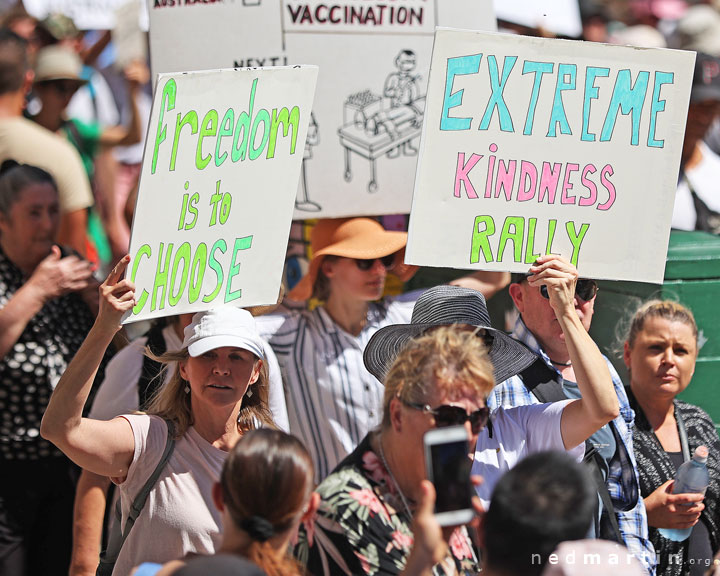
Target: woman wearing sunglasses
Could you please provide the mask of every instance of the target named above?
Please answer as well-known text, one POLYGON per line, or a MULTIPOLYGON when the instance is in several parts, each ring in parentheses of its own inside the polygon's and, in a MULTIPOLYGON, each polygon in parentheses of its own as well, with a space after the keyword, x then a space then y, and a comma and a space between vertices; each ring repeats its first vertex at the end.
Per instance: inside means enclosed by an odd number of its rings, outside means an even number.
MULTIPOLYGON (((585 439, 594 430, 588 413, 597 408, 588 400, 500 410, 492 416, 492 434, 488 428, 489 411, 486 402, 497 378, 526 364, 521 354, 492 329, 460 324, 429 327, 414 323, 423 332, 402 348, 386 375, 382 425, 368 435, 317 489, 322 501, 314 525, 302 529, 295 556, 316 576, 335 574, 432 574, 477 574, 479 567, 465 527, 443 532, 444 539, 428 536, 441 532, 433 520, 422 515, 433 492, 426 482, 423 434, 434 428, 461 424, 466 427, 470 443, 479 447, 474 459, 482 458, 483 494, 489 495, 498 478, 527 453, 552 449, 569 450, 575 459, 582 459, 585 439), (493 452, 494 463, 482 452, 493 452), (566 410, 573 403, 576 410, 566 410)), ((460 308, 471 303, 472 295, 460 288, 440 287, 427 291, 415 308, 433 300, 433 292, 445 299, 446 308, 460 308)), ((374 341, 386 344, 385 334, 404 343, 410 328, 393 335, 390 327, 374 341)), ((483 507, 475 500, 476 510, 483 507)))
MULTIPOLYGON (((402 280, 410 279, 415 269, 402 263, 408 233, 384 230, 380 222, 367 218, 321 220, 313 229, 311 239, 312 259, 307 273, 288 294, 289 299, 300 301, 315 299, 322 304, 312 310, 291 310, 282 306, 274 314, 258 317, 258 329, 276 353, 285 385, 291 433, 300 437, 308 448, 315 464, 317 482, 321 480, 381 421, 383 385, 364 369, 362 357, 363 351, 372 334, 384 326, 408 322, 418 293, 409 293, 397 298, 382 298, 388 273, 392 272, 402 280)), ((507 279, 502 273, 483 272, 454 281, 484 292, 487 297, 504 286, 507 279)))

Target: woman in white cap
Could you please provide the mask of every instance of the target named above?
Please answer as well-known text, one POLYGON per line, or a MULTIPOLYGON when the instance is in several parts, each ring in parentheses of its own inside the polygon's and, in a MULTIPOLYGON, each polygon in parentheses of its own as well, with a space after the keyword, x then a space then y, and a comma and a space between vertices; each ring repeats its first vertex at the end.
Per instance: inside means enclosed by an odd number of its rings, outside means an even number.
POLYGON ((222 308, 196 314, 185 331, 182 351, 163 355, 162 360, 177 360, 179 369, 150 405, 146 414, 125 415, 105 422, 81 417, 99 360, 119 328, 122 315, 134 306, 134 284, 127 279, 121 279, 130 258, 125 256, 101 286, 100 313, 91 331, 54 391, 42 422, 41 433, 80 466, 97 474, 109 476, 119 485, 122 516, 121 525, 126 536, 115 565, 113 574, 128 574, 132 567, 144 561, 164 562, 190 553, 213 553, 221 537, 221 517, 212 502, 212 485, 218 481, 224 460, 245 429, 258 427, 266 422, 272 426, 267 405, 266 371, 263 362, 263 347, 250 312, 236 308, 222 308), (157 469, 160 473, 151 488, 146 502, 129 533, 127 520, 137 496, 157 469), (162 468, 158 467, 173 437, 175 444, 162 468))
MULTIPOLYGON (((312 258, 308 272, 287 295, 292 300, 304 301, 314 297, 323 304, 312 310, 285 310, 257 318, 259 332, 272 346, 281 368, 285 385, 291 432, 299 436, 308 448, 315 464, 317 482, 321 480, 381 421, 383 385, 364 369, 362 357, 363 351, 371 336, 384 326, 409 322, 417 293, 409 293, 396 298, 382 298, 389 271, 406 281, 416 269, 402 263, 408 233, 383 230, 381 223, 369 218, 321 220, 313 229, 311 239, 312 258)), ((504 286, 508 279, 501 273, 484 272, 453 281, 480 290, 488 297, 504 286)))

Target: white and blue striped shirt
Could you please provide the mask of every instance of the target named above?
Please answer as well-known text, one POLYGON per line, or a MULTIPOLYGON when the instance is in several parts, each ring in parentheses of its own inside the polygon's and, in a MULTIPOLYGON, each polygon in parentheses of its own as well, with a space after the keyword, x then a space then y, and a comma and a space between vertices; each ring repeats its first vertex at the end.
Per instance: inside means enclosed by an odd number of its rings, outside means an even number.
POLYGON ((282 307, 272 314, 256 317, 258 331, 271 345, 277 357, 282 373, 291 432, 302 440, 312 455, 318 482, 325 478, 346 455, 353 451, 366 434, 380 423, 382 416, 382 401, 385 387, 364 368, 363 352, 370 338, 381 328, 388 325, 409 323, 415 301, 421 293, 416 291, 369 304, 367 322, 358 336, 351 335, 337 325, 322 306, 312 310, 292 311, 282 307))

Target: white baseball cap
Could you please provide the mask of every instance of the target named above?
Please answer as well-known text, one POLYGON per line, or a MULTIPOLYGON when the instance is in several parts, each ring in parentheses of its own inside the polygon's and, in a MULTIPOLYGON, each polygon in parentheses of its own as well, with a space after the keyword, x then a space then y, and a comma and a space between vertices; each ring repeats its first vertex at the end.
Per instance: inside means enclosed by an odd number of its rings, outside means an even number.
POLYGON ((235 307, 219 307, 195 314, 191 322, 184 330, 183 347, 187 347, 190 357, 197 357, 211 350, 223 347, 235 347, 250 351, 259 358, 264 358, 263 341, 258 334, 253 316, 246 310, 235 307))

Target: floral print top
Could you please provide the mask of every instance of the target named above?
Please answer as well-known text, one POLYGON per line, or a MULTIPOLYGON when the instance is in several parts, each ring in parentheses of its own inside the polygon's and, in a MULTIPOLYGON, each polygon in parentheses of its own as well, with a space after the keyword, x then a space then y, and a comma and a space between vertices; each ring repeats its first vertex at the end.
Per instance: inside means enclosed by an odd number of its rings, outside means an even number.
MULTIPOLYGON (((399 574, 403 571, 413 545, 410 518, 390 474, 372 448, 370 442, 371 432, 338 466, 317 488, 322 500, 317 515, 311 524, 307 523, 301 527, 294 553, 297 559, 307 566, 308 572, 314 576, 326 576, 342 574, 390 575, 399 574)), ((461 527, 454 532, 449 541, 450 553, 444 562, 434 567, 433 574, 437 576, 467 576, 479 573, 479 563, 465 527, 461 527)))

